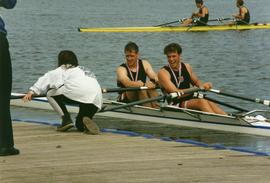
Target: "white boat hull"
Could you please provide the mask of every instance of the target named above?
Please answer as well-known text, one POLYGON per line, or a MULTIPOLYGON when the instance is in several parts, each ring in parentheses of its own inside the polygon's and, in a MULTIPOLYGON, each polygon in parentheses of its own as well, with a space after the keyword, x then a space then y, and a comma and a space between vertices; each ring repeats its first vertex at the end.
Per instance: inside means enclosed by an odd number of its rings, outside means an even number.
MULTIPOLYGON (((158 123, 172 125, 182 126, 196 128, 207 129, 232 132, 266 136, 270 136, 270 123, 266 122, 261 122, 259 127, 251 125, 257 123, 249 123, 242 119, 237 119, 236 117, 230 116, 217 115, 203 112, 195 112, 192 110, 188 110, 184 113, 180 111, 176 112, 179 109, 171 107, 167 107, 168 109, 172 109, 171 111, 166 109, 166 107, 162 110, 152 109, 138 106, 136 107, 131 107, 115 111, 103 112, 97 113, 97 115, 102 116, 119 118, 126 119, 144 121, 148 121, 154 123, 158 123)), ((45 98, 36 98, 29 102, 26 103, 19 99, 15 99, 11 100, 11 105, 16 106, 33 108, 38 109, 53 110, 45 98)), ((78 113, 78 107, 68 105, 68 111, 72 113, 78 113)), ((110 107, 121 104, 116 102, 110 101, 105 101, 110 107)))

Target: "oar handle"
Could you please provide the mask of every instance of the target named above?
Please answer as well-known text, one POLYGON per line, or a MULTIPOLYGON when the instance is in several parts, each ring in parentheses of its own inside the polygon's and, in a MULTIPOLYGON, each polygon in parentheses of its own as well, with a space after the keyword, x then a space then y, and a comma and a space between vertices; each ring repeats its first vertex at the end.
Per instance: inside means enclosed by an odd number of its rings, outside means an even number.
POLYGON ((166 97, 169 98, 167 97, 171 98, 174 98, 183 96, 183 95, 192 93, 200 91, 204 91, 204 89, 202 88, 195 87, 191 88, 185 89, 180 92, 175 92, 171 93, 166 97))

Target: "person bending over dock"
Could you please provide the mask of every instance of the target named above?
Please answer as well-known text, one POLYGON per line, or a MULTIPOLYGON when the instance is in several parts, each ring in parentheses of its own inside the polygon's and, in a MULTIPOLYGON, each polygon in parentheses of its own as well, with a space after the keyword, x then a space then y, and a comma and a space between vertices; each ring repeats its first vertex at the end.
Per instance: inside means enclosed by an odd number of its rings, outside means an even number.
POLYGON ((92 119, 96 112, 101 109, 102 103, 102 97, 101 88, 95 77, 93 73, 83 70, 83 68, 79 66, 78 61, 76 56, 73 52, 68 50, 64 50, 59 53, 58 58, 58 67, 53 70, 48 72, 38 79, 38 81, 31 87, 28 92, 23 99, 26 102, 32 99, 33 95, 37 95, 46 94, 48 101, 55 111, 61 116, 62 120, 62 124, 57 127, 57 131, 61 131, 63 132, 73 127, 73 123, 69 113, 66 108, 65 104, 74 104, 79 105, 79 112, 76 118, 75 126, 76 126, 78 130, 86 133, 95 134, 99 134, 99 128, 96 124, 92 119))

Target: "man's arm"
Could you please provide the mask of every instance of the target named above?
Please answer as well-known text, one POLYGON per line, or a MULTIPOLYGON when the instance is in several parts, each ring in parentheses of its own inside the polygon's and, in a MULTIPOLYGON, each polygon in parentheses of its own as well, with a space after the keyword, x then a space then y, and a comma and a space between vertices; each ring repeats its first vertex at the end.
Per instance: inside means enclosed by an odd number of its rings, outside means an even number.
POLYGON ((128 76, 127 72, 125 68, 120 66, 121 67, 118 67, 116 71, 117 77, 117 81, 121 83, 123 85, 125 86, 123 87, 139 87, 144 86, 144 83, 141 81, 131 81, 128 76))
POLYGON ((199 13, 195 13, 194 12, 193 17, 199 17, 197 18, 201 17, 205 17, 205 16, 208 12, 208 10, 205 6, 202 10, 202 13, 197 12, 199 13))
POLYGON ((204 83, 200 80, 199 79, 196 74, 192 71, 192 68, 190 64, 185 64, 188 71, 190 75, 192 83, 192 85, 197 87, 201 87, 207 90, 208 90, 212 88, 212 84, 209 82, 204 83))
POLYGON ((158 76, 159 82, 162 88, 164 88, 167 93, 170 93, 178 91, 178 90, 175 85, 171 82, 170 74, 163 68, 159 71, 158 76))
POLYGON ((11 8, 15 7, 17 0, 0 0, 0 6, 5 8, 8 9, 13 9, 11 8))
POLYGON ((151 65, 148 61, 144 60, 143 59, 143 63, 145 70, 145 71, 147 75, 150 79, 155 81, 155 83, 158 83, 158 78, 156 73, 153 69, 151 65))
POLYGON ((235 19, 240 19, 240 20, 244 19, 245 14, 247 13, 247 9, 243 7, 241 7, 240 10, 239 14, 233 15, 233 17, 237 18, 235 19))
POLYGON ((247 14, 247 9, 245 7, 241 7, 239 17, 238 18, 240 19, 244 19, 246 12, 247 14))

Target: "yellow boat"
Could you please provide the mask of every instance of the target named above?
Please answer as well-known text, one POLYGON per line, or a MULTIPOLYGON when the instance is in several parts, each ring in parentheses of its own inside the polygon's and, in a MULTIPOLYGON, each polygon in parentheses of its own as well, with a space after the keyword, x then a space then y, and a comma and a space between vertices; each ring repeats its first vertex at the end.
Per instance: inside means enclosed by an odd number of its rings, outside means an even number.
POLYGON ((81 32, 104 32, 102 33, 109 32, 189 32, 210 31, 215 31, 236 30, 241 30, 262 29, 270 29, 270 23, 255 23, 257 24, 241 25, 217 25, 197 26, 171 26, 153 27, 155 26, 149 27, 114 27, 86 28, 79 28, 77 29, 81 32))

